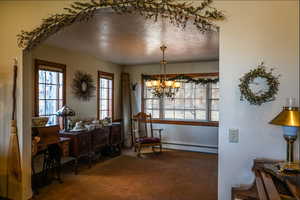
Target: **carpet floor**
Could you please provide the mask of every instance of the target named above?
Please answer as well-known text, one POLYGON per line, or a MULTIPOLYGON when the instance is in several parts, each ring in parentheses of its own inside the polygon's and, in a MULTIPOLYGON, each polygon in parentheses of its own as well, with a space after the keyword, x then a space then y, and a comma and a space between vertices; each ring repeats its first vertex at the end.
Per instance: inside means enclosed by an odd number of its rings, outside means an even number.
POLYGON ((94 164, 90 169, 85 168, 81 168, 78 175, 70 174, 63 174, 63 184, 55 182, 39 190, 40 194, 35 196, 34 199, 39 200, 217 200, 217 155, 191 152, 177 151, 166 151, 161 154, 148 154, 143 158, 138 158, 127 154, 116 157, 115 158, 94 164))

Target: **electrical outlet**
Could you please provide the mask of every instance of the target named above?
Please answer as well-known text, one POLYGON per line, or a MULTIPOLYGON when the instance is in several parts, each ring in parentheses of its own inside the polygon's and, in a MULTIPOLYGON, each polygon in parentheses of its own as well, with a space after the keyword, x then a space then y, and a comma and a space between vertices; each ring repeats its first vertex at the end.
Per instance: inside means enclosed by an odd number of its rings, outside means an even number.
POLYGON ((229 128, 229 142, 232 143, 238 143, 239 141, 239 129, 235 129, 231 128, 230 130, 229 128))

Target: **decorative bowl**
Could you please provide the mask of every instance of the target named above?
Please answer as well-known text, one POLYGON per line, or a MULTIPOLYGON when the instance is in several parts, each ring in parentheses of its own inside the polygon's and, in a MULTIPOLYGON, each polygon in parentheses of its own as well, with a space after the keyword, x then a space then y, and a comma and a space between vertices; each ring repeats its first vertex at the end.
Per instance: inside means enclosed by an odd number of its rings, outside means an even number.
POLYGON ((44 127, 48 122, 49 118, 47 117, 32 117, 32 126, 35 127, 44 127))

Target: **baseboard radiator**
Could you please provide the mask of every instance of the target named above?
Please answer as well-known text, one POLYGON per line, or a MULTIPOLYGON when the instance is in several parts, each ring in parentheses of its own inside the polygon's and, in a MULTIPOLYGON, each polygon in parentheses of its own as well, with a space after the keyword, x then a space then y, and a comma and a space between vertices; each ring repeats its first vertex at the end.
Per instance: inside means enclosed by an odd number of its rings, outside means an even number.
POLYGON ((218 152, 218 146, 214 145, 210 145, 192 144, 181 143, 175 142, 171 142, 163 141, 162 144, 163 144, 163 148, 172 149, 180 150, 193 151, 197 152, 212 153, 217 154, 218 152))

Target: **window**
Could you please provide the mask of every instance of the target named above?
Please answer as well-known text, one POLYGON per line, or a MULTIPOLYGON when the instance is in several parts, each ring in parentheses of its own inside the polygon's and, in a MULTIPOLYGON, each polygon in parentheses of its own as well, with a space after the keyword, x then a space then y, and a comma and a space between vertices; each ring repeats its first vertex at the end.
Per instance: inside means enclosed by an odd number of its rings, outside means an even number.
POLYGON ((103 119, 107 117, 110 117, 112 120, 113 118, 113 111, 114 93, 113 95, 114 87, 114 74, 105 72, 100 72, 99 70, 98 75, 98 87, 97 91, 98 101, 98 119, 102 120, 103 119))
POLYGON ((65 76, 66 66, 62 64, 59 64, 46 61, 39 60, 35 60, 35 78, 36 76, 35 83, 36 87, 35 88, 35 116, 44 116, 49 117, 48 125, 54 125, 58 124, 58 119, 55 114, 65 103, 65 76))
MULTIPOLYGON (((152 117, 155 122, 164 123, 170 123, 175 124, 176 121, 184 124, 199 125, 208 125, 202 122, 214 122, 209 125, 217 125, 219 118, 218 103, 219 105, 219 83, 203 85, 192 83, 182 83, 180 89, 176 94, 174 99, 166 98, 158 98, 152 95, 151 89, 149 89, 144 85, 143 87, 142 110, 147 113, 151 113, 152 117), (192 123, 185 123, 190 122, 192 123)), ((194 77, 198 76, 202 76, 213 75, 211 74, 193 74, 194 77)), ((213 74, 217 75, 217 73, 213 73, 213 74)))
POLYGON ((209 84, 208 86, 209 90, 208 91, 210 92, 209 99, 209 108, 210 114, 209 119, 212 121, 219 121, 219 83, 215 83, 217 84, 209 84))

